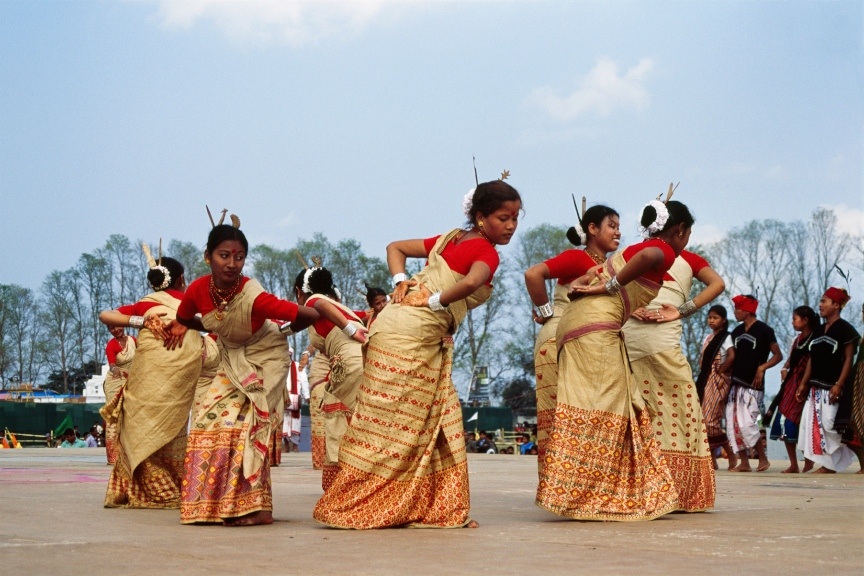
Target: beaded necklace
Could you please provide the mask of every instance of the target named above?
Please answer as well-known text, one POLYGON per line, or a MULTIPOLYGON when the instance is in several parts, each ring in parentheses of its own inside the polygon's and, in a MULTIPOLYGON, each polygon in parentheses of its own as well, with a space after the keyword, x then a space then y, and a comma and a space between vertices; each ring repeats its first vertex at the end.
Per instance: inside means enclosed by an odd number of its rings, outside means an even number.
POLYGON ((224 313, 230 300, 236 295, 242 279, 242 275, 238 275, 237 279, 232 287, 226 290, 222 290, 217 287, 211 274, 209 285, 209 293, 215 308, 214 317, 219 321, 224 320, 224 313))

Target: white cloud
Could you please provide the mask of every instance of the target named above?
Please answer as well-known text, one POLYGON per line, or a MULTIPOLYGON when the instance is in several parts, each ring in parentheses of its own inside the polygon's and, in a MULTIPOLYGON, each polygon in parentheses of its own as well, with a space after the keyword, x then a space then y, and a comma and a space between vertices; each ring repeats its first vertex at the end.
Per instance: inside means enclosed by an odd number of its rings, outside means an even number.
POLYGON ((379 13, 386 4, 395 4, 395 0, 357 0, 353 1, 321 0, 158 0, 158 17, 161 24, 167 27, 190 28, 200 22, 210 22, 218 30, 222 31, 232 40, 242 44, 248 43, 257 44, 282 43, 300 46, 333 36, 352 36, 361 33, 379 13))
POLYGON ((527 99, 528 103, 539 108, 558 120, 568 121, 591 112, 605 117, 617 109, 641 109, 649 103, 650 97, 645 85, 654 67, 653 59, 645 57, 641 59, 638 64, 621 74, 617 63, 607 58, 600 58, 593 68, 582 78, 579 88, 567 96, 558 96, 553 88, 546 86, 533 90, 527 99))
POLYGON ((837 227, 839 232, 857 236, 864 234, 864 210, 857 208, 850 207, 845 204, 839 204, 837 205, 822 206, 825 208, 832 209, 837 218, 837 227))

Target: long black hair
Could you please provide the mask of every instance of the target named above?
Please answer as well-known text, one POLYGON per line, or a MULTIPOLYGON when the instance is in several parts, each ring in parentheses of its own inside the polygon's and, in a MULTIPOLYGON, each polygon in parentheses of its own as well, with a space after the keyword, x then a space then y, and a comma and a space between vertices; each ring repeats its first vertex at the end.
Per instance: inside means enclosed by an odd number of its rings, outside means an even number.
POLYGON ((702 356, 699 375, 696 382, 696 388, 700 404, 702 401, 707 381, 712 369, 712 365, 719 349, 728 336, 729 332, 728 314, 726 309, 723 305, 716 304, 709 308, 708 314, 714 313, 721 317, 724 321, 722 328, 716 332, 705 348, 702 356))
MULTIPOLYGON (((616 210, 604 205, 596 205, 587 209, 581 217, 580 224, 587 238, 589 224, 593 224, 599 228, 602 226, 602 223, 607 216, 620 216, 616 210)), ((569 242, 575 246, 580 246, 587 243, 582 241, 575 227, 571 227, 566 231, 566 236, 569 242)))

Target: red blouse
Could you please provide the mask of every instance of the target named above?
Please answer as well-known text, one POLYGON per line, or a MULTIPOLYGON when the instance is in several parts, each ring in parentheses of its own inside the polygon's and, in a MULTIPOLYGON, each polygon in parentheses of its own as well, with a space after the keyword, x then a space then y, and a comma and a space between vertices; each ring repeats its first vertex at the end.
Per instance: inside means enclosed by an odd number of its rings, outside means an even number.
MULTIPOLYGON (((263 292, 255 298, 252 306, 251 329, 253 333, 258 331, 267 319, 276 319, 290 322, 296 319, 298 308, 297 304, 277 297, 267 292, 263 292)), ((197 312, 203 316, 215 309, 209 290, 210 274, 194 280, 188 287, 177 310, 177 317, 184 320, 191 320, 197 312)), ((241 290, 250 279, 244 276, 241 281, 241 290)))
POLYGON ((558 285, 567 285, 576 279, 587 273, 590 268, 597 266, 597 263, 584 250, 578 249, 569 249, 556 256, 545 261, 544 262, 549 270, 552 278, 557 278, 558 285))
MULTIPOLYGON (((313 324, 315 331, 325 339, 333 328, 335 328, 335 324, 322 316, 315 322, 313 324)), ((363 321, 369 314, 364 310, 356 311, 355 309, 354 314, 363 321)), ((317 296, 311 296, 306 302, 305 306, 314 306, 314 302, 321 298, 317 296)), ((349 320, 354 320, 350 316, 341 309, 337 308, 344 317, 349 320)))
MULTIPOLYGON (((121 306, 116 310, 123 314, 131 316, 144 316, 148 310, 159 304, 155 302, 144 302, 140 301, 133 304, 121 306)), ((183 298, 183 293, 173 289, 168 289, 164 291, 179 300, 183 298)))
MULTIPOLYGON (((452 239, 444 248, 441 255, 450 268, 455 272, 464 275, 468 273, 473 263, 478 261, 486 263, 489 267, 491 274, 488 282, 491 283, 492 277, 496 271, 500 261, 498 253, 490 242, 483 238, 475 238, 462 241, 455 245, 452 239)), ((424 239, 424 250, 429 254, 440 236, 424 239)))
POLYGON ((628 261, 639 252, 644 249, 652 247, 661 248, 664 258, 661 264, 645 273, 641 277, 659 284, 663 282, 664 276, 674 263, 676 256, 672 248, 665 242, 657 238, 652 238, 625 248, 623 255, 625 261, 628 261))
MULTIPOLYGON (((109 366, 115 365, 116 361, 117 355, 123 351, 123 349, 119 342, 116 338, 113 338, 107 343, 105 351, 107 359, 109 366)), ((134 342, 138 343, 133 336, 127 336, 127 338, 131 338, 134 342)))

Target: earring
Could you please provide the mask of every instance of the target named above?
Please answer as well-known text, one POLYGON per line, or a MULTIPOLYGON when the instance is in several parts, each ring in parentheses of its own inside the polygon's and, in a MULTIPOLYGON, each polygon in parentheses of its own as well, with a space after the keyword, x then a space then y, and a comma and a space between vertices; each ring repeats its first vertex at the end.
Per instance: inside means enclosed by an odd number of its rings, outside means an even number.
POLYGON ((210 259, 205 258, 204 260, 207 265, 209 266, 211 263, 210 259))
POLYGON ((478 227, 482 229, 484 225, 485 224, 481 221, 478 222, 478 227))

